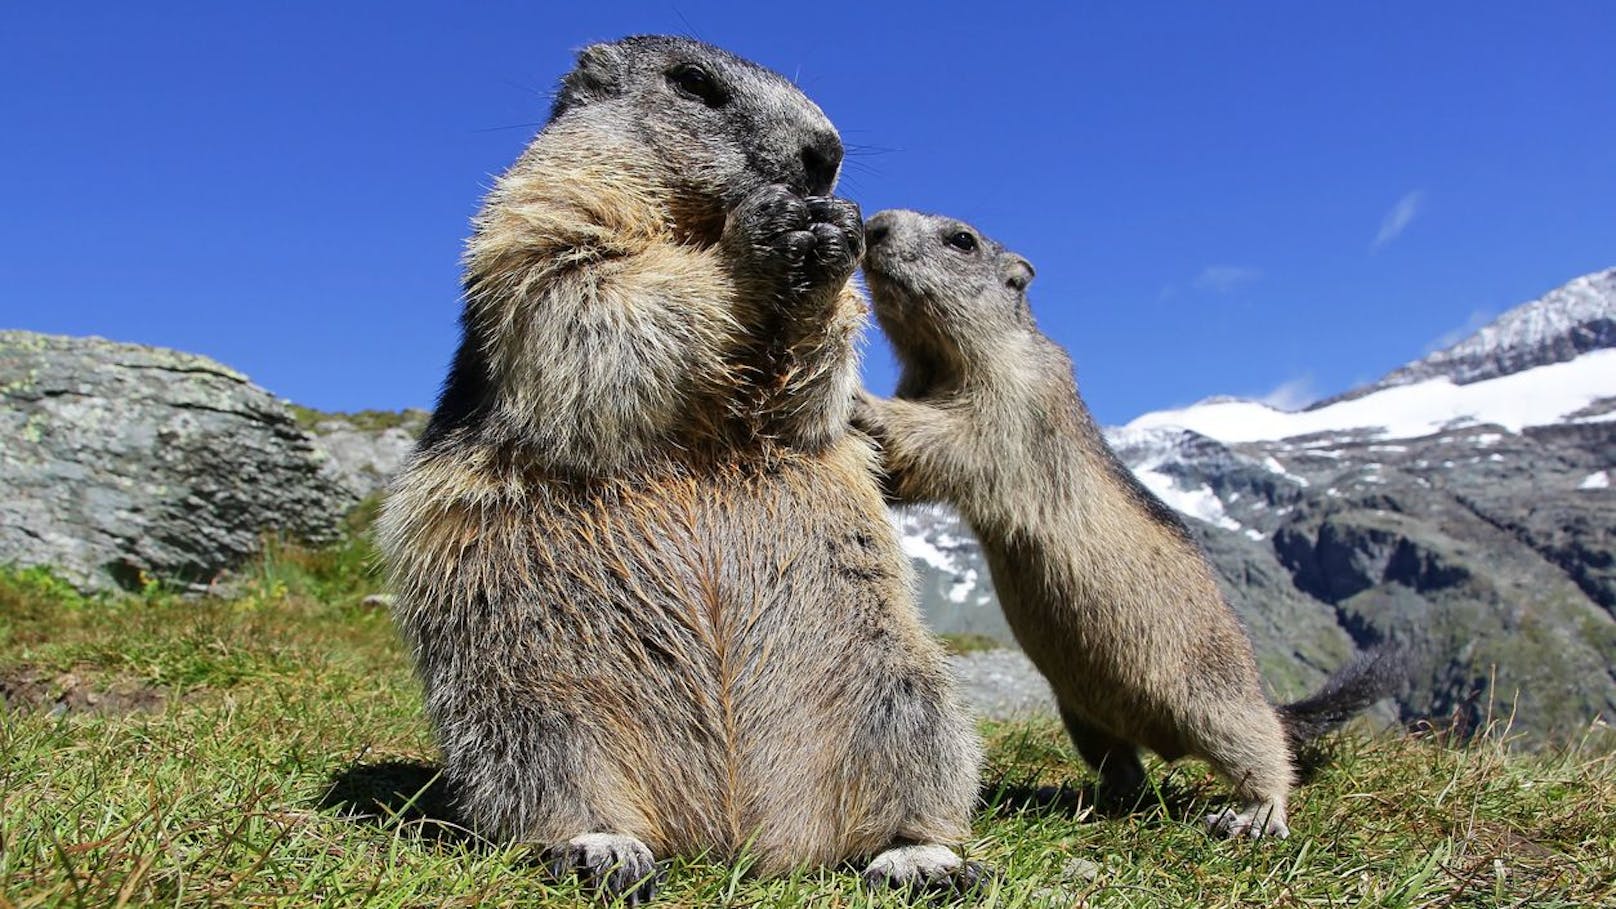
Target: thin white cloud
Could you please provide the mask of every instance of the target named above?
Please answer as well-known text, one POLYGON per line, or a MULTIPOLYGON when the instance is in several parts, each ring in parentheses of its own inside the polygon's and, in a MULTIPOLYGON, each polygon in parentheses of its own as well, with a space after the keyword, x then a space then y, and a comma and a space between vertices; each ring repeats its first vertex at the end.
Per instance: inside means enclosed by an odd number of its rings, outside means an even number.
POLYGON ((1398 238, 1418 216, 1423 208, 1424 194, 1420 189, 1407 193, 1399 199, 1383 218, 1381 225, 1371 245, 1371 251, 1377 251, 1398 238))
POLYGON ((1448 348, 1467 338, 1494 320, 1495 314, 1492 310, 1479 309, 1471 312, 1465 323, 1461 326, 1447 332, 1430 342, 1424 349, 1425 355, 1448 348))
POLYGON ((1262 277, 1262 271, 1251 267, 1224 265, 1213 265, 1204 268, 1194 280, 1194 286, 1198 289, 1220 293, 1227 293, 1256 281, 1262 277))
POLYGON ((1304 375, 1285 381, 1258 399, 1263 404, 1284 411, 1299 411, 1320 398, 1314 386, 1312 375, 1304 375))

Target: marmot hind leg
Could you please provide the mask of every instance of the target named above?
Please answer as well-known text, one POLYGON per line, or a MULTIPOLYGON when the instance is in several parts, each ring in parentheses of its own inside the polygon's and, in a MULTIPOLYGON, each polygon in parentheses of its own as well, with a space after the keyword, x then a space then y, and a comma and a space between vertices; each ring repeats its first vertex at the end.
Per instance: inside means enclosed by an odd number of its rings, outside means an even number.
POLYGON ((1231 783, 1241 807, 1208 815, 1205 819, 1211 833, 1232 836, 1288 838, 1289 834, 1286 811, 1287 797, 1296 779, 1290 747, 1281 722, 1274 708, 1259 696, 1254 703, 1219 705, 1186 733, 1189 753, 1202 758, 1231 783))
POLYGON ((1100 776, 1099 794, 1102 801, 1112 805, 1131 807, 1145 794, 1148 779, 1140 758, 1137 746, 1095 727, 1063 703, 1059 708, 1061 718, 1078 753, 1100 776))
POLYGON ((896 846, 881 853, 871 862, 862 875, 865 884, 872 887, 887 887, 923 892, 964 893, 976 888, 988 873, 979 863, 965 861, 951 848, 936 844, 896 846))
POLYGON ((543 849, 544 862, 559 877, 577 876, 584 886, 611 900, 622 896, 630 907, 652 896, 659 881, 652 850, 641 838, 648 829, 644 811, 635 807, 614 771, 597 759, 579 727, 560 709, 514 691, 495 692, 486 679, 477 684, 445 685, 428 692, 428 707, 439 730, 445 758, 444 773, 459 813, 475 832, 498 842, 528 843, 543 849))
POLYGON ((885 832, 873 845, 880 850, 863 874, 868 882, 933 890, 958 890, 973 885, 983 872, 979 866, 962 860, 952 844, 961 843, 969 833, 970 815, 977 799, 982 749, 944 674, 915 673, 885 678, 869 700, 864 722, 849 745, 848 783, 859 791, 857 801, 870 816, 862 826, 885 832))

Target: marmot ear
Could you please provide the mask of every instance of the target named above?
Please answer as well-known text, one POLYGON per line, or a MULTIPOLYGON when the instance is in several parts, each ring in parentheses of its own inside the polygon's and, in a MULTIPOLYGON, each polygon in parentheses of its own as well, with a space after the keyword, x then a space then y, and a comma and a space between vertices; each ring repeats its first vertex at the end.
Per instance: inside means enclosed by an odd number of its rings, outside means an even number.
POLYGON ((1025 291, 1035 276, 1035 271, 1030 261, 1018 255, 1012 254, 1007 257, 1007 262, 1004 269, 1006 286, 1019 292, 1025 291))
POLYGON ((574 68, 564 76, 557 92, 551 114, 552 121, 568 110, 618 95, 627 76, 627 60, 619 47, 611 44, 593 44, 579 51, 574 68))

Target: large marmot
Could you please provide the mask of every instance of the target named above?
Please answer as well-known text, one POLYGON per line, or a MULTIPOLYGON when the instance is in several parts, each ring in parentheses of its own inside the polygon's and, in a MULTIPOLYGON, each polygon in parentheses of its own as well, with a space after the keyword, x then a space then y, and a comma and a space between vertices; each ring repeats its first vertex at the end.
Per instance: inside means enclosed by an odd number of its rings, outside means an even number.
POLYGON ((829 197, 843 153, 838 135, 820 109, 778 74, 692 39, 640 37, 587 47, 562 83, 548 124, 487 196, 465 255, 463 338, 432 420, 386 503, 380 533, 397 599, 394 616, 412 649, 451 785, 468 824, 486 837, 548 846, 557 864, 637 901, 653 886, 653 859, 675 854, 732 857, 746 848, 762 873, 874 856, 869 875, 909 883, 949 879, 963 868, 951 847, 967 835, 981 755, 940 648, 921 626, 908 567, 880 494, 868 441, 845 431, 857 380, 853 342, 866 308, 848 282, 863 243, 855 205, 829 197))
POLYGON ((942 501, 955 505, 980 538, 1004 613, 1019 643, 1050 682, 1074 744, 1114 797, 1135 795, 1146 779, 1136 746, 1144 745, 1170 761, 1189 754, 1206 760, 1233 784, 1243 807, 1208 817, 1213 829, 1232 834, 1287 836, 1286 797, 1293 784, 1293 746, 1322 733, 1390 692, 1390 653, 1353 660, 1310 700, 1275 709, 1263 696, 1251 643, 1218 589, 1211 566, 1179 517, 1137 482, 1109 448, 1080 397, 1067 353, 1037 329, 1026 298, 1033 266, 958 220, 904 211, 886 211, 867 222, 864 269, 879 320, 903 367, 895 400, 863 396, 854 421, 880 443, 892 497, 901 502, 942 501))

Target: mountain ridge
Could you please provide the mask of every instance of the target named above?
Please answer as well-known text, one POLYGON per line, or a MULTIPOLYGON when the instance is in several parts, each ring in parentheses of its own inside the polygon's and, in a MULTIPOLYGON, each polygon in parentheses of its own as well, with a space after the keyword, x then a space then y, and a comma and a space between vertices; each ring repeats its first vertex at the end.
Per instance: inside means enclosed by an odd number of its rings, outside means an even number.
POLYGON ((1515 306, 1458 341, 1389 372, 1375 382, 1309 405, 1307 409, 1320 409, 1345 398, 1361 396, 1378 390, 1444 376, 1460 386, 1533 368, 1566 361, 1593 350, 1616 347, 1616 266, 1579 276, 1533 300, 1515 306))
POLYGON ((1332 432, 1390 439, 1429 435, 1458 426, 1494 424, 1516 433, 1529 426, 1616 419, 1616 267, 1578 277, 1533 301, 1514 307, 1461 341, 1390 372, 1382 378, 1298 410, 1284 410, 1256 401, 1215 396, 1185 408, 1148 412, 1125 424, 1130 429, 1177 426, 1230 443, 1285 439, 1332 432))

